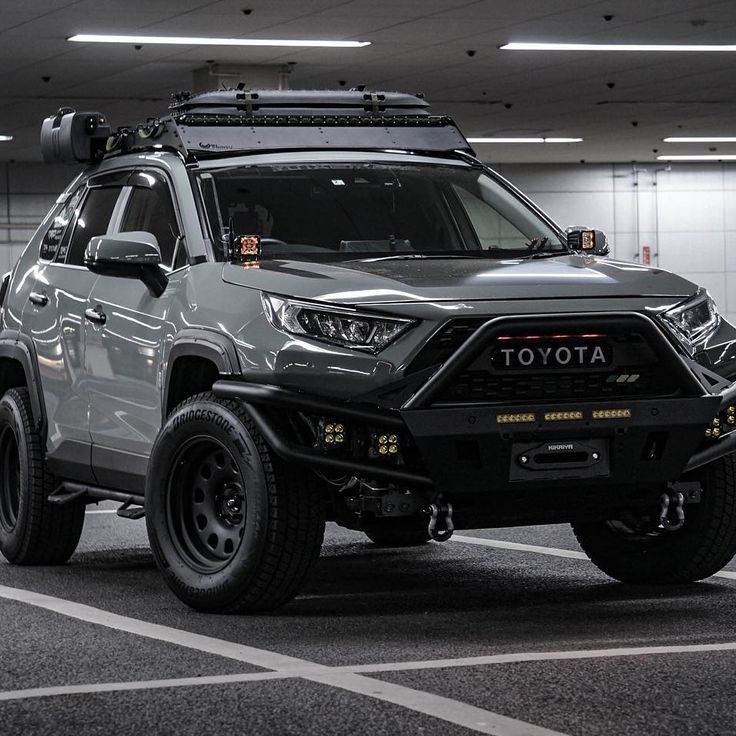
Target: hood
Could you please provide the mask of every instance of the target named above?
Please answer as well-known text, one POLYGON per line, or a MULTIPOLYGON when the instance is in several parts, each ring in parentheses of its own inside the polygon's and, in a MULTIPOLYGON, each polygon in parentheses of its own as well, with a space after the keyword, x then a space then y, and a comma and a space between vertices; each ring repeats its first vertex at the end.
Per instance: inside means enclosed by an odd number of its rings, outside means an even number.
POLYGON ((635 264, 575 255, 530 260, 449 259, 361 260, 325 264, 292 260, 267 261, 243 265, 225 264, 223 268, 224 281, 291 297, 345 304, 413 303, 420 302, 564 298, 651 297, 686 298, 697 291, 696 285, 672 273, 635 264))

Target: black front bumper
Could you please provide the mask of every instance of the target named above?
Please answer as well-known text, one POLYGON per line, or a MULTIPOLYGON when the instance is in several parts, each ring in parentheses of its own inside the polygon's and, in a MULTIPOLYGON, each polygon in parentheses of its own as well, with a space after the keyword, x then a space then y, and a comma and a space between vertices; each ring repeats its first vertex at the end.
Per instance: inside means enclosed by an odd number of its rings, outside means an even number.
POLYGON ((736 449, 736 432, 702 449, 705 429, 730 398, 717 395, 671 399, 652 399, 626 402, 629 417, 597 418, 609 411, 621 411, 622 403, 604 403, 504 406, 445 407, 394 411, 326 399, 273 386, 235 381, 218 381, 213 388, 218 396, 245 400, 257 425, 277 454, 290 462, 388 480, 405 486, 430 487, 447 494, 488 494, 544 484, 549 487, 589 486, 592 478, 598 485, 627 486, 675 481, 683 472, 736 449), (306 412, 403 433, 417 449, 421 461, 413 466, 357 459, 316 449, 284 431, 280 419, 286 410, 306 412), (521 457, 540 447, 540 452, 555 455, 541 445, 584 445, 600 452, 600 463, 591 464, 588 459, 556 462, 550 457, 545 470, 540 463, 521 463, 521 457), (505 422, 515 416, 525 418, 534 417, 534 421, 505 422), (581 419, 568 419, 573 412, 580 412, 581 419))

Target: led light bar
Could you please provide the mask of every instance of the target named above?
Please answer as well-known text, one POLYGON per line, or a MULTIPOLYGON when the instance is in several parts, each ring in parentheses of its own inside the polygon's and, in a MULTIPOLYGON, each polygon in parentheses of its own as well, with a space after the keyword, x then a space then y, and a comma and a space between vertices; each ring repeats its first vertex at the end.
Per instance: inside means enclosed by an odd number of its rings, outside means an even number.
POLYGON ((501 424, 520 423, 532 423, 536 421, 536 417, 534 413, 520 413, 516 414, 497 414, 496 419, 497 423, 501 424))
POLYGON ((592 415, 592 419, 616 419, 631 418, 632 414, 630 409, 626 408, 627 409, 609 409, 593 410, 592 415))
POLYGON ((681 155, 661 155, 657 156, 657 160, 668 161, 729 161, 736 160, 736 154, 696 154, 688 155, 685 154, 681 155))
POLYGON ((544 417, 545 421, 564 421, 583 420, 583 411, 559 411, 557 412, 545 412, 544 417))
POLYGON ((0 134, 0 142, 4 142, 11 141, 13 140, 13 136, 11 135, 0 134))
POLYGON ((736 137, 734 136, 711 137, 685 136, 672 136, 663 138, 662 141, 666 143, 736 143, 736 137))
POLYGON ((553 144, 576 143, 583 142, 583 138, 575 137, 547 137, 475 137, 466 138, 469 143, 490 144, 553 144))
POLYGON ((68 38, 67 41, 85 43, 106 43, 170 45, 221 46, 252 46, 275 47, 307 47, 330 48, 357 48, 371 45, 370 41, 344 41, 322 40, 287 39, 222 38, 130 35, 84 34, 78 34, 68 38))
POLYGON ((725 45, 715 44, 621 44, 599 43, 570 43, 536 42, 511 42, 499 47, 500 50, 547 51, 592 51, 615 52, 736 52, 736 45, 732 44, 725 45))

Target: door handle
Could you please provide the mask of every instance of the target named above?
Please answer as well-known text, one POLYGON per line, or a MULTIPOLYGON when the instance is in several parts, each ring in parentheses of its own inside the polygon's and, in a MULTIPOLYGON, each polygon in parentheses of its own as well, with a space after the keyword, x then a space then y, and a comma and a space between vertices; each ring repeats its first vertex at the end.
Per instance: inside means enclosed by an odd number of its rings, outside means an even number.
POLYGON ((42 307, 47 305, 49 300, 48 296, 44 293, 34 292, 30 292, 29 299, 35 306, 42 307))
POLYGON ((106 315, 100 306, 93 309, 91 308, 85 310, 85 316, 88 320, 97 324, 104 324, 106 321, 106 315))

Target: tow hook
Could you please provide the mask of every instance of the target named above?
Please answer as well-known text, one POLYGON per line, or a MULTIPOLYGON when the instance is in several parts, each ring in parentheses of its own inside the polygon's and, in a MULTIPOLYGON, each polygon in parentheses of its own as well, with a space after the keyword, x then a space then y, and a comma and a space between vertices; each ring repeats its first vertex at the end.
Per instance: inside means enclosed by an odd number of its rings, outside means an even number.
POLYGON ((453 509, 451 503, 431 504, 429 510, 431 517, 428 526, 428 532, 431 538, 438 542, 444 542, 450 539, 453 535, 454 527, 452 520, 453 509))
POLYGON ((685 522, 684 505, 685 498, 682 492, 668 494, 662 494, 660 498, 660 516, 657 529, 667 531, 676 531, 682 528, 685 522))

